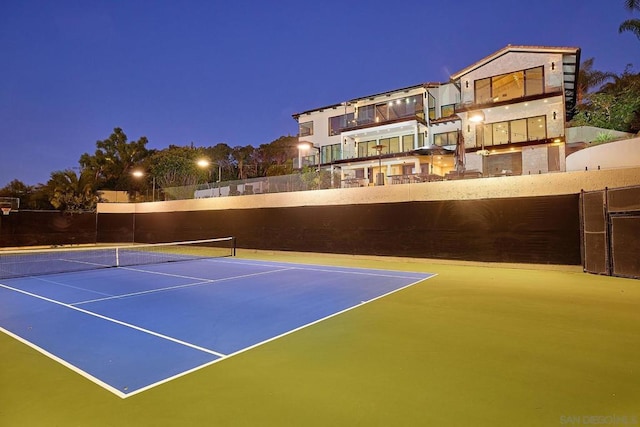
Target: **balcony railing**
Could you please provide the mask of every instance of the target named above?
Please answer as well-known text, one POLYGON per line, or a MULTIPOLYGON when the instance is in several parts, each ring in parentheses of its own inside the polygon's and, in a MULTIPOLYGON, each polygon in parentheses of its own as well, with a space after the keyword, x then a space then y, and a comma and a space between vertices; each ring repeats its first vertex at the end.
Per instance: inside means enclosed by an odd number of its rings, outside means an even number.
POLYGON ((384 119, 378 120, 371 118, 362 118, 355 120, 355 124, 341 129, 342 132, 345 132, 374 127, 403 122, 415 120, 427 126, 424 113, 417 113, 411 115, 390 119, 384 119))

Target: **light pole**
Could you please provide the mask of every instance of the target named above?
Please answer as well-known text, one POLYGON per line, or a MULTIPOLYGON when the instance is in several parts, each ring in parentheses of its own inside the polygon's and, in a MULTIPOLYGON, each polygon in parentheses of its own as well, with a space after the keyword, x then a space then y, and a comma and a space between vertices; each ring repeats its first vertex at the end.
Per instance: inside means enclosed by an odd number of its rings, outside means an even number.
MULTIPOLYGON (((144 171, 138 170, 132 171, 132 175, 136 178, 141 178, 145 176, 146 175, 144 171)), ((152 201, 155 202, 155 191, 156 183, 155 176, 152 176, 152 201)))
POLYGON ((377 185, 384 185, 384 175, 382 171, 381 164, 381 156, 382 150, 387 147, 386 146, 379 144, 373 147, 376 151, 378 155, 379 163, 379 171, 377 175, 376 184, 377 185))
POLYGON ((317 171, 320 172, 320 166, 322 162, 321 153, 321 149, 313 144, 309 142, 302 142, 298 144, 298 149, 302 151, 306 151, 313 148, 314 149, 318 151, 318 160, 317 171))
MULTIPOLYGON (((213 163, 209 160, 205 158, 203 158, 198 160, 197 159, 196 163, 199 167, 204 168, 208 170, 209 179, 211 179, 211 171, 210 167, 213 163)), ((221 167, 220 163, 215 163, 218 167, 218 171, 217 184, 219 191, 219 196, 221 196, 220 181, 221 183, 221 167)))
MULTIPOLYGON (((481 110, 470 114, 468 120, 473 123, 483 125, 482 128, 483 133, 481 139, 481 150, 477 151, 478 155, 482 156, 482 173, 485 174, 485 162, 486 164, 485 158, 489 155, 489 151, 485 149, 484 138, 484 127, 485 117, 484 112, 481 110)), ((476 142, 478 137, 476 132, 476 142)))

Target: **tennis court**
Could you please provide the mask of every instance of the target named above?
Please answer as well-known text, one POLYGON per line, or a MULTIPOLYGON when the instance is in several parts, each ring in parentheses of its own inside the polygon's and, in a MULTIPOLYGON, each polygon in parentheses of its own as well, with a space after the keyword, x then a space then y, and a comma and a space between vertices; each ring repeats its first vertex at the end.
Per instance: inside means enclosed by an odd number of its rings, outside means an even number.
POLYGON ((6 333, 52 358, 120 397, 125 398, 204 367, 427 279, 433 274, 363 268, 337 267, 232 258, 228 248, 212 257, 210 246, 203 250, 201 241, 196 245, 151 245, 144 247, 45 251, 2 256, 0 268, 4 277, 0 282, 0 328, 6 333))

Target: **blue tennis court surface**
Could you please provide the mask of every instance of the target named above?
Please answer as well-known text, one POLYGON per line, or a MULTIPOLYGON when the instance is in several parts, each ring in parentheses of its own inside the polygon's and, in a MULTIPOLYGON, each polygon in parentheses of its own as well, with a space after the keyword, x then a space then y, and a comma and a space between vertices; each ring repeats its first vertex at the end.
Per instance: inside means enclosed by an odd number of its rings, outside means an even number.
POLYGON ((0 329, 55 359, 121 397, 126 397, 280 336, 429 278, 431 274, 305 265, 222 258, 130 267, 126 267, 2 280, 0 284, 0 329))

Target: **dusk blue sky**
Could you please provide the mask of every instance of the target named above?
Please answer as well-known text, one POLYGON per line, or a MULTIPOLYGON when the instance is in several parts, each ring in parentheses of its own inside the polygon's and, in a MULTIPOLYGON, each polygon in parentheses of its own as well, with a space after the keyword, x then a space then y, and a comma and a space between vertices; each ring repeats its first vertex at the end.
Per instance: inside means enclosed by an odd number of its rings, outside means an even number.
POLYGON ((190 1, 84 0, 28 1, 0 0, 0 188, 16 178, 29 185, 46 182, 54 171, 77 167, 81 154, 95 152, 95 141, 107 138, 116 126, 122 128, 131 141, 146 135, 149 148, 161 149, 173 145, 211 146, 224 141, 231 146, 259 145, 298 131, 291 114, 359 97, 431 81, 447 82, 450 75, 509 44, 581 47, 583 60, 594 56, 596 69, 621 73, 627 64, 635 62, 634 71, 640 70, 640 41, 631 33, 618 34, 618 26, 626 19, 640 17, 625 10, 623 0, 538 0, 530 3, 510 0, 438 2, 434 1, 304 1, 232 0, 190 1))

